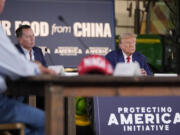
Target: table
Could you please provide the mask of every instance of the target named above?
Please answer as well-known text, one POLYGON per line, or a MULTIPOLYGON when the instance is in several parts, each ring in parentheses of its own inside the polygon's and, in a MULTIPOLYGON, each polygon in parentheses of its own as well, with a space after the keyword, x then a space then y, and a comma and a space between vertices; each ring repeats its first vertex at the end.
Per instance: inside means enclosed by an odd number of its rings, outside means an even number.
MULTIPOLYGON (((69 77, 65 77, 44 75, 39 76, 23 78, 15 81, 8 81, 8 90, 7 92, 13 95, 19 96, 20 95, 26 96, 33 95, 45 95, 46 115, 46 135, 63 135, 65 130, 64 129, 64 96, 70 97, 81 96, 180 96, 180 77, 155 77, 151 76, 147 77, 118 77, 99 75, 90 75, 69 77)), ((75 107, 73 98, 69 98, 68 107, 68 135, 73 135, 76 133, 75 126, 75 107)))

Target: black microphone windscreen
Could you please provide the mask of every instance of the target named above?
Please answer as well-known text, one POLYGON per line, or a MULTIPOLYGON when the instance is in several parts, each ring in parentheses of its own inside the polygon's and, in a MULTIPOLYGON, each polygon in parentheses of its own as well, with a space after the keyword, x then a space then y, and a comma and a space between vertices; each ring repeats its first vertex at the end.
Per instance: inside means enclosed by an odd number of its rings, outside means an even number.
POLYGON ((58 16, 58 18, 60 21, 64 21, 64 18, 62 16, 58 16))

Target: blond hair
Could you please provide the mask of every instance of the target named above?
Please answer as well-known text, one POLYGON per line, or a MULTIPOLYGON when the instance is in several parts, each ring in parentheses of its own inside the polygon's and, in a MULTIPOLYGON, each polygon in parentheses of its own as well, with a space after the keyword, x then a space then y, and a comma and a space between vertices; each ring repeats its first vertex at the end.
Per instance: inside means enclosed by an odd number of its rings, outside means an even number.
POLYGON ((130 33, 123 33, 119 38, 119 43, 123 42, 122 41, 122 39, 131 38, 136 38, 138 36, 136 34, 130 33))

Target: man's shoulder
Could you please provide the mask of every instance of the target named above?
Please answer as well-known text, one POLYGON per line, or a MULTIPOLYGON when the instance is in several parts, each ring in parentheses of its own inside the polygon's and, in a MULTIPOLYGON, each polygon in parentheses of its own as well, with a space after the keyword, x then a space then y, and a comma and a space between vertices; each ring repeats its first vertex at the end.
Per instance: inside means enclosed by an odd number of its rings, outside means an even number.
POLYGON ((134 55, 137 56, 141 57, 145 57, 142 53, 135 51, 134 55))
POLYGON ((40 50, 42 49, 36 46, 34 46, 33 49, 37 49, 40 50))
POLYGON ((20 48, 20 44, 16 44, 14 45, 18 48, 20 48))
POLYGON ((41 51, 42 52, 41 48, 35 46, 34 48, 33 46, 33 50, 36 51, 41 51))
POLYGON ((106 56, 112 56, 116 55, 120 53, 121 53, 123 52, 119 49, 115 50, 114 50, 108 53, 106 56))
POLYGON ((134 55, 133 53, 134 57, 134 58, 141 59, 141 60, 146 58, 142 53, 135 51, 134 55))
POLYGON ((15 44, 15 46, 18 50, 20 53, 24 54, 24 52, 21 46, 19 45, 21 44, 15 44))

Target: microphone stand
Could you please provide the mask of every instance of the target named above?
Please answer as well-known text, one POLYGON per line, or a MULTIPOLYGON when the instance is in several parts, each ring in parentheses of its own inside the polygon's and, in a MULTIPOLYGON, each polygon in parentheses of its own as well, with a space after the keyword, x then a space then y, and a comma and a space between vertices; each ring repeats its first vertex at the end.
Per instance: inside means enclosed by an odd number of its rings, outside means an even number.
POLYGON ((45 48, 45 52, 46 52, 50 61, 52 65, 55 65, 49 53, 48 54, 48 50, 49 49, 45 48))
MULTIPOLYGON (((63 16, 58 16, 58 19, 65 24, 65 25, 70 26, 64 18, 63 16)), ((84 49, 88 49, 89 47, 80 39, 82 38, 76 38, 81 44, 84 48, 84 49)), ((72 33, 74 33, 73 27, 72 29, 72 33)))

